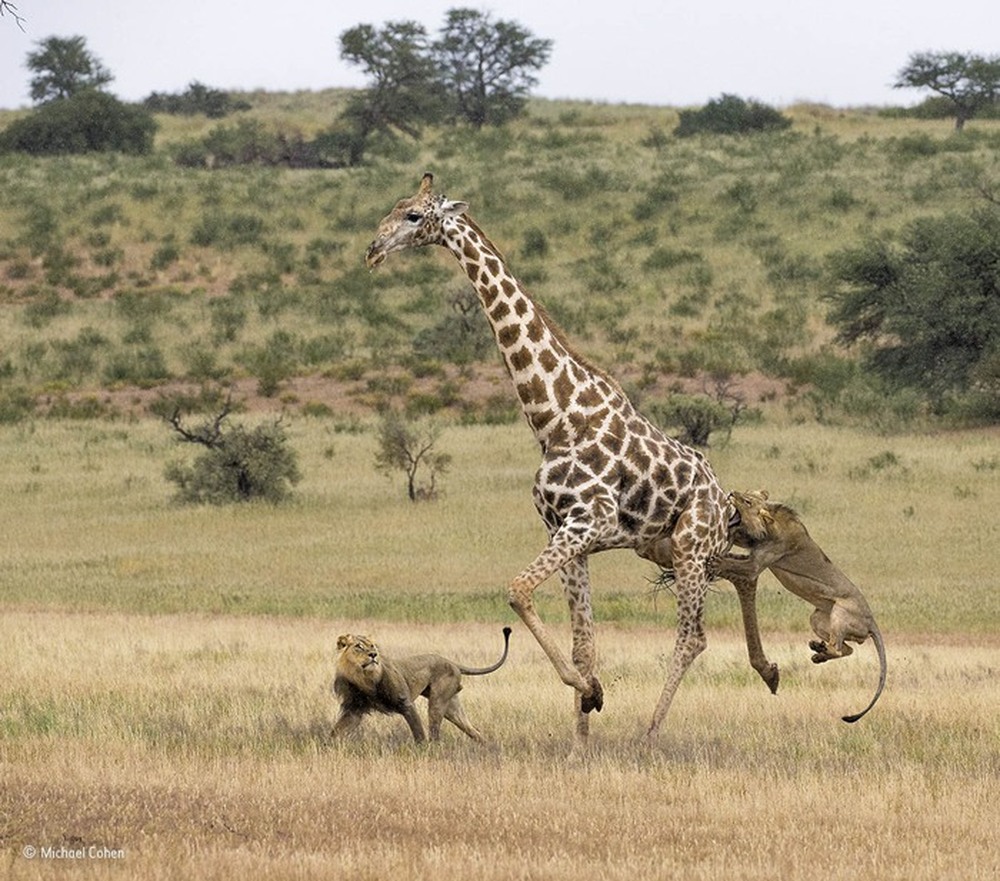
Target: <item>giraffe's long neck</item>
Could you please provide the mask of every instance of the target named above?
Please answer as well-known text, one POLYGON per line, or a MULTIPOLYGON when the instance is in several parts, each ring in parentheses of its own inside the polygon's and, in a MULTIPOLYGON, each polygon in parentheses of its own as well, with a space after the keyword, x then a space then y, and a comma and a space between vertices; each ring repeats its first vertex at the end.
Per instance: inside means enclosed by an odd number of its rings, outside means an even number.
POLYGON ((615 381, 589 365, 571 351, 545 311, 533 300, 507 268, 501 254, 474 222, 465 214, 448 222, 443 229, 443 244, 454 254, 475 287, 528 422, 541 444, 566 442, 584 433, 589 425, 605 423, 612 411, 632 413, 631 405, 615 381))

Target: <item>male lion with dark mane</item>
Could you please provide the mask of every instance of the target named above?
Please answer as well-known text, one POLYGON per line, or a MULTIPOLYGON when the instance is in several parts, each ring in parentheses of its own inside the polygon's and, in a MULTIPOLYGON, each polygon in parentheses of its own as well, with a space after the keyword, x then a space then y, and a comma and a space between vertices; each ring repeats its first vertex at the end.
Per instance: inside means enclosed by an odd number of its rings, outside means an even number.
MULTIPOLYGON (((810 536, 795 511, 785 505, 769 502, 766 491, 730 493, 730 501, 734 509, 729 536, 734 544, 749 551, 746 557, 728 554, 712 561, 713 574, 732 582, 740 594, 753 596, 759 574, 769 568, 783 587, 815 606, 810 622, 818 639, 808 643, 813 652, 812 661, 818 663, 847 656, 853 652, 847 640, 860 644, 872 636, 880 662, 880 676, 876 693, 868 706, 859 713, 842 717, 845 722, 855 722, 867 713, 878 700, 886 681, 886 658, 883 640, 870 608, 862 593, 826 555, 810 536)), ((767 662, 760 647, 759 634, 747 627, 747 643, 751 650, 751 663, 767 681, 765 672, 773 669, 772 691, 777 689, 777 667, 767 662), (759 653, 755 658, 754 645, 759 653)))
POLYGON ((438 654, 421 654, 390 660, 369 637, 346 634, 339 637, 337 643, 338 657, 332 690, 341 702, 340 715, 331 732, 335 737, 351 732, 359 726, 364 715, 373 711, 389 714, 399 713, 407 721, 415 741, 423 743, 427 738, 414 702, 419 695, 428 700, 428 721, 431 740, 439 740, 442 720, 446 718, 475 741, 483 741, 482 735, 469 721, 458 698, 462 675, 485 675, 498 669, 507 659, 511 627, 503 627, 504 647, 502 655, 496 663, 484 668, 471 668, 460 665, 438 654))

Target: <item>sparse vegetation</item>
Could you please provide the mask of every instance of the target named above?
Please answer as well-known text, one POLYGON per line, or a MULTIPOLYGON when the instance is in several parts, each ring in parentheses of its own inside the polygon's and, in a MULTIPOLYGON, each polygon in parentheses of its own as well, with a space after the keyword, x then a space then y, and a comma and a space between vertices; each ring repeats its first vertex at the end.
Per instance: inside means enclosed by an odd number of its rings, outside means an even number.
MULTIPOLYGON (((591 563, 606 708, 592 720, 595 749, 583 768, 565 761, 571 737, 571 696, 505 603, 506 580, 533 557, 544 535, 529 502, 537 451, 524 426, 454 428, 447 437, 455 462, 447 493, 432 507, 408 507, 372 468, 373 430, 331 438, 328 420, 295 418, 287 424, 304 465, 295 505, 218 507, 165 505, 163 462, 177 446, 160 420, 123 423, 34 419, 0 427, 0 518, 9 526, 0 633, 1 816, 18 818, 4 829, 3 853, 16 874, 51 873, 53 863, 27 862, 22 849, 81 842, 124 849, 124 860, 87 861, 85 874, 100 881, 131 875, 224 878, 235 870, 270 878, 370 877, 373 870, 420 880, 449 874, 503 881, 520 871, 567 881, 600 872, 616 880, 674 872, 691 878, 811 879, 817 865, 871 866, 873 873, 919 881, 990 878, 995 865, 996 694, 998 594, 994 588, 991 511, 1000 492, 995 436, 985 432, 914 434, 885 442, 862 431, 787 423, 747 426, 709 455, 727 487, 764 486, 799 510, 817 541, 862 586, 887 634, 890 679, 878 710, 854 727, 838 721, 844 706, 871 691, 877 663, 868 644, 848 659, 817 667, 808 662, 808 606, 763 578, 759 595, 764 642, 783 670, 779 693, 771 697, 746 663, 735 593, 720 584, 707 597, 709 646, 688 675, 656 749, 636 743, 661 688, 674 615, 671 598, 650 592, 651 565, 624 551, 596 555, 591 563), (491 742, 480 747, 449 734, 436 749, 414 749, 396 719, 372 717, 363 742, 328 743, 336 706, 329 693, 335 635, 358 627, 398 654, 433 649, 475 664, 507 620, 515 626, 509 662, 495 679, 468 681, 462 698, 491 742), (914 479, 849 478, 847 470, 875 459, 893 471, 888 452, 914 479), (372 851, 372 828, 387 805, 400 827, 372 851), (830 791, 851 792, 850 809, 830 814, 830 791)), ((558 582, 537 591, 539 612, 568 640, 565 605, 558 582)))
POLYGON ((375 468, 381 473, 389 477, 396 472, 402 472, 406 479, 407 495, 410 501, 432 501, 439 497, 438 477, 446 473, 451 465, 452 458, 450 454, 441 452, 435 448, 440 435, 440 428, 427 420, 412 419, 390 410, 382 417, 377 430, 377 449, 375 457, 375 468))
MULTIPOLYGON (((155 154, 144 157, 93 154, 52 162, 10 154, 0 164, 5 196, 0 211, 0 288, 12 321, 0 343, 13 371, 5 380, 40 396, 52 378, 52 354, 86 327, 100 327, 105 340, 91 369, 61 376, 66 393, 93 393, 95 381, 150 384, 250 375, 274 399, 302 376, 423 371, 436 363, 478 373, 498 370, 494 348, 477 305, 466 313, 449 303, 463 282, 433 253, 411 255, 389 272, 370 275, 357 262, 375 223, 395 196, 412 188, 412 167, 433 167, 450 194, 467 199, 510 258, 511 266, 588 357, 622 377, 654 377, 649 398, 663 398, 677 374, 694 377, 718 370, 786 379, 800 413, 818 412, 826 422, 875 419, 893 431, 913 420, 990 421, 991 360, 985 355, 965 395, 945 408, 875 383, 866 367, 847 384, 813 383, 820 361, 826 378, 845 377, 862 362, 863 350, 832 347, 823 296, 835 286, 829 255, 875 240, 899 240, 912 223, 993 211, 996 139, 986 120, 964 136, 960 154, 941 123, 791 107, 792 129, 736 139, 704 133, 699 141, 669 137, 652 152, 645 134, 677 118, 671 110, 535 101, 525 116, 498 130, 428 129, 403 158, 387 155, 376 185, 371 170, 325 171, 276 167, 181 168, 170 162, 176 148, 212 134, 216 121, 162 116, 155 154), (169 313, 141 323, 111 307, 121 293, 140 291, 151 301, 170 300, 169 313), (526 182, 514 186, 495 175, 497 149, 525 166, 526 182), (279 328, 296 341, 279 359, 265 357, 279 328), (153 372, 135 362, 136 346, 160 353, 153 372), (212 364, 187 352, 193 338, 212 345, 212 364), (599 201, 601 222, 575 208, 599 201), (26 323, 32 328, 30 346, 11 331, 26 323)), ((313 139, 325 124, 319 111, 344 100, 338 93, 284 99, 279 111, 267 96, 233 96, 252 104, 232 131, 313 139)), ((483 384, 465 383, 443 406, 449 418, 476 421, 500 388, 469 398, 483 384)), ((428 388, 417 407, 435 409, 428 388)))
POLYGON ((172 416, 170 422, 180 439, 206 448, 190 465, 175 460, 166 467, 165 477, 177 486, 176 500, 183 503, 208 503, 217 505, 238 502, 264 501, 278 503, 288 498, 292 486, 301 480, 297 455, 289 446, 281 420, 258 425, 250 430, 241 424, 223 425, 230 412, 230 405, 228 401, 226 406, 212 419, 191 430, 184 428, 178 410, 172 416))
MULTIPOLYGON (((12 874, 42 875, 60 866, 26 859, 24 847, 105 845, 124 849, 124 869, 133 877, 441 878, 580 877, 813 878, 817 865, 920 881, 995 875, 996 675, 998 657, 993 518, 1000 494, 995 428, 940 431, 993 419, 1000 358, 986 351, 971 371, 961 408, 930 407, 920 388, 896 388, 871 372, 864 352, 836 345, 822 296, 836 285, 828 255, 874 240, 907 247, 913 226, 947 233, 938 245, 979 241, 958 217, 996 209, 1000 132, 985 118, 957 139, 946 123, 810 105, 786 109, 792 127, 745 136, 670 136, 680 114, 670 109, 539 101, 499 130, 427 126, 421 140, 370 141, 372 166, 325 169, 209 161, 203 144, 314 142, 352 95, 237 95, 247 127, 161 114, 153 152, 0 159, 0 519, 7 529, 0 623, 0 842, 12 874), (725 487, 766 489, 801 512, 811 532, 864 589, 887 633, 891 679, 878 711, 853 728, 835 719, 851 695, 869 694, 875 662, 866 646, 838 665, 809 665, 804 605, 766 580, 758 594, 764 638, 783 668, 779 696, 768 696, 746 664, 737 600, 722 584, 706 596, 709 648, 686 679, 657 749, 634 745, 661 687, 674 605, 649 587, 652 565, 624 551, 597 555, 590 562, 606 701, 585 766, 567 765, 572 699, 524 629, 515 629, 511 660, 498 679, 466 687, 492 743, 414 750, 388 718, 371 721, 368 742, 330 745, 332 641, 339 629, 364 628, 394 651, 437 649, 469 661, 509 611, 504 588, 545 541, 529 497, 537 456, 475 302, 451 295, 460 283, 444 254, 401 256, 390 272, 369 275, 359 259, 379 217, 426 167, 489 228, 514 269, 588 357, 618 376, 644 409, 710 388, 738 430, 707 453, 725 487), (172 465, 180 430, 208 457, 226 433, 218 382, 248 395, 259 429, 233 430, 234 442, 293 504, 168 504, 170 489, 196 503, 239 497, 251 473, 226 459, 172 465), (437 471, 416 477, 383 449, 387 407, 408 431, 427 412, 448 429, 448 455, 413 446, 437 471), (401 505, 400 486, 377 475, 372 459, 406 480, 408 497, 438 496, 435 506, 401 505), (202 159, 180 166, 173 158, 186 147, 202 159), (433 480, 450 464, 447 493, 433 480), (204 414, 194 428, 178 412, 204 414)), ((538 612, 566 636, 565 600, 555 578, 536 593, 538 612)), ((76 866, 98 881, 122 877, 122 860, 76 866)), ((6 132, 19 116, 0 113, 6 132)))

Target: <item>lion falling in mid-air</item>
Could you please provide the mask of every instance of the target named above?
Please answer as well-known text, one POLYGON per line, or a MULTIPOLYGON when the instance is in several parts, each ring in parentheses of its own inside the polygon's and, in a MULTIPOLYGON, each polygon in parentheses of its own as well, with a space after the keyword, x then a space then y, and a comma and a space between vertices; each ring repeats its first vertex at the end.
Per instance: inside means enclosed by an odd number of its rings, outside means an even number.
MULTIPOLYGON (((886 658, 883 638, 866 599, 858 588, 827 556, 811 537, 795 511, 785 505, 769 502, 766 491, 730 493, 730 502, 734 510, 729 537, 735 545, 749 551, 748 555, 727 554, 713 560, 713 574, 732 582, 740 593, 753 595, 759 575, 769 568, 783 587, 815 606, 810 625, 818 639, 810 642, 814 664, 848 656, 853 650, 846 642, 864 643, 869 636, 873 639, 880 662, 880 677, 876 692, 869 705, 861 712, 843 717, 845 722, 856 722, 872 708, 881 694, 886 680, 886 658)), ((758 634, 748 626, 746 636, 752 664, 775 692, 778 678, 777 668, 764 657, 758 634)))

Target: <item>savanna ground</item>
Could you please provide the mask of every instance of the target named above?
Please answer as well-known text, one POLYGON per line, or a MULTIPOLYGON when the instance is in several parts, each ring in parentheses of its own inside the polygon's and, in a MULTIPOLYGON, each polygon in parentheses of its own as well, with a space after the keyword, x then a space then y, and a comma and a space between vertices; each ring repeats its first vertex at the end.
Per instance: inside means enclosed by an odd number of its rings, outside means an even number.
MULTIPOLYGON (((808 607, 768 580, 760 601, 765 644, 783 671, 779 694, 772 697, 745 661, 734 591, 720 583, 708 602, 709 648, 686 677, 655 748, 638 744, 662 683, 673 636, 673 597, 653 590, 654 568, 628 553, 606 553, 592 561, 605 710, 592 719, 594 746, 586 760, 570 763, 571 696, 504 602, 505 582, 539 549, 544 534, 529 501, 536 451, 523 425, 447 428, 438 445, 455 457, 442 499, 412 506, 396 483, 374 473, 372 435, 335 433, 327 419, 294 417, 286 425, 305 476, 290 505, 186 508, 170 504, 163 463, 182 454, 164 423, 33 420, 0 429, 0 516, 5 525, 0 652, 0 835, 4 873, 13 878, 522 878, 952 879, 994 878, 1000 872, 994 806, 1000 763, 1000 646, 995 569, 1000 472, 995 431, 888 437, 847 429, 792 424, 778 416, 740 429, 709 455, 727 487, 763 486, 801 511, 816 540, 866 591, 887 639, 890 669, 887 690, 868 718, 848 727, 838 717, 867 703, 877 680, 877 661, 869 643, 848 659, 817 667, 808 662, 808 607), (500 672, 467 681, 463 702, 490 742, 477 746, 448 725, 439 744, 416 748, 400 719, 368 719, 361 739, 331 744, 333 641, 344 630, 371 632, 391 653, 434 648, 473 665, 494 659, 505 623, 514 625, 511 658, 500 672), (51 855, 83 850, 84 858, 71 861, 51 855)), ((558 584, 540 588, 542 614, 569 640, 558 584)))
MULTIPOLYGON (((914 407, 860 395, 849 418, 825 388, 844 388, 853 355, 831 349, 824 300, 828 254, 878 235, 893 241, 907 221, 980 205, 998 178, 998 124, 977 122, 957 138, 948 120, 927 122, 800 104, 791 132, 757 138, 672 139, 673 109, 537 101, 527 117, 500 131, 433 130, 356 170, 180 169, 170 151, 214 128, 215 121, 163 117, 153 156, 0 157, 0 611, 0 872, 14 878, 507 878, 982 879, 1000 874, 994 807, 1000 764, 1000 602, 996 588, 1000 462, 997 430, 921 433, 914 407), (505 603, 505 583, 538 552, 545 537, 529 497, 537 455, 483 328, 467 334, 449 301, 466 287, 447 254, 410 255, 370 276, 360 262, 378 219, 427 171, 473 213, 586 355, 612 371, 643 406, 721 375, 760 413, 708 451, 726 487, 762 487, 799 509, 815 538, 866 592, 889 644, 889 685, 876 709, 853 727, 838 718, 867 704, 878 677, 873 648, 818 668, 808 662, 808 607, 768 580, 759 597, 765 644, 782 669, 780 693, 772 697, 745 661, 735 594, 722 583, 708 597, 709 648, 687 675, 654 749, 638 745, 663 681, 674 632, 673 597, 653 589, 654 568, 623 551, 592 561, 605 711, 594 717, 592 754, 570 764, 571 696, 505 603), (369 719, 360 740, 331 744, 333 641, 344 630, 369 631, 391 653, 434 648, 474 665, 494 659, 505 623, 515 626, 510 661, 500 672, 468 681, 463 702, 491 742, 477 746, 448 726, 440 744, 414 748, 400 719, 369 719), (217 508, 174 506, 164 464, 187 453, 150 405, 218 408, 203 387, 231 388, 254 420, 281 411, 304 477, 291 504, 217 508), (414 506, 373 468, 372 409, 389 404, 442 418, 441 450, 455 457, 439 501, 414 506)), ((252 95, 249 119, 310 136, 330 122, 346 94, 252 95)), ((569 640, 558 584, 539 590, 539 610, 569 640)))

